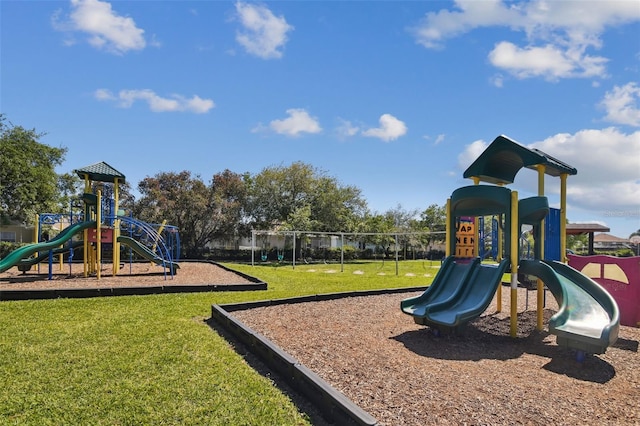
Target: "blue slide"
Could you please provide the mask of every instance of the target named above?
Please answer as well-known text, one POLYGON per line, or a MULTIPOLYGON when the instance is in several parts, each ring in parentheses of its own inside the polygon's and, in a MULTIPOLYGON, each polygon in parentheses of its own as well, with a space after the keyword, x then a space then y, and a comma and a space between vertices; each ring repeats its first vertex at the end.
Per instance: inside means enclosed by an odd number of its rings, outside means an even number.
POLYGON ((23 263, 28 263, 27 259, 34 253, 39 252, 54 250, 72 238, 75 234, 88 228, 95 227, 97 222, 93 221, 86 221, 74 224, 66 228, 49 241, 31 244, 19 248, 11 252, 6 256, 0 260, 0 273, 5 271, 16 265, 23 263))
POLYGON ((509 259, 504 259, 497 265, 481 264, 479 257, 469 261, 462 262, 451 256, 446 259, 431 285, 422 295, 401 301, 401 309, 404 313, 413 316, 415 323, 432 326, 437 329, 450 330, 456 330, 482 314, 491 302, 496 291, 509 264, 509 259))
POLYGON ((617 304, 611 295, 597 283, 573 268, 557 261, 528 260, 521 260, 518 272, 539 277, 552 293, 558 303, 559 311, 549 319, 549 332, 556 335, 558 345, 589 353, 599 354, 605 352, 606 348, 614 343, 617 339, 619 328, 619 310, 617 304))

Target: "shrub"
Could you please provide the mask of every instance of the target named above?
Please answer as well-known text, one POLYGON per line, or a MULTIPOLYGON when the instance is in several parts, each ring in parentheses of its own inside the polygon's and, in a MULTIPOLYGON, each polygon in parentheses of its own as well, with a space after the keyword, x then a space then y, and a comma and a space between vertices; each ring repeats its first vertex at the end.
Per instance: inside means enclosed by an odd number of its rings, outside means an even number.
POLYGON ((24 245, 24 244, 20 243, 8 242, 0 242, 0 259, 4 258, 5 257, 11 252, 24 245))

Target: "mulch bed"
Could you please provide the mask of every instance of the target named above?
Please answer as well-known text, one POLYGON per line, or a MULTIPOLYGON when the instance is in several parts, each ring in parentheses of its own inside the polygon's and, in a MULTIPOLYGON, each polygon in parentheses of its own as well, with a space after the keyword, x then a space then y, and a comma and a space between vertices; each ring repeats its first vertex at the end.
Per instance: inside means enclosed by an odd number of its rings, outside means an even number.
MULTIPOLYGON (((510 338, 509 292, 505 289, 502 313, 496 313, 496 302, 479 318, 470 324, 461 336, 436 337, 426 327, 415 324, 411 318, 400 311, 400 300, 418 293, 359 297, 317 302, 270 306, 232 312, 235 317, 279 346, 385 425, 466 424, 530 424, 534 425, 565 424, 640 424, 640 359, 638 352, 640 329, 621 326, 619 341, 603 355, 589 355, 583 363, 577 363, 574 352, 556 345, 555 336, 536 330, 535 291, 530 291, 527 309, 526 289, 519 289, 518 337, 510 338)), ((544 312, 545 324, 558 307, 548 292, 547 306, 544 312)))

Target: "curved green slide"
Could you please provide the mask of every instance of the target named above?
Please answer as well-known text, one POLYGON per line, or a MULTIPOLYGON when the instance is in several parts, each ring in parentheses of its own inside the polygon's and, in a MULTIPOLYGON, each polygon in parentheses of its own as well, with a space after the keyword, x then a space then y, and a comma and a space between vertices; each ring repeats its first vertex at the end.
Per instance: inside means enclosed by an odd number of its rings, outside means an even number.
POLYGON ((126 245, 132 249, 138 254, 148 260, 165 267, 171 268, 172 273, 176 273, 176 270, 179 269, 179 264, 175 262, 166 261, 161 257, 157 255, 144 245, 140 243, 136 240, 127 236, 122 236, 118 236, 117 241, 122 244, 126 245))
POLYGON ((0 273, 5 271, 18 264, 30 257, 33 253, 57 249, 61 245, 72 238, 75 234, 88 228, 95 227, 97 222, 93 221, 86 221, 74 224, 66 228, 49 241, 31 244, 19 248, 9 253, 7 256, 0 260, 0 273))
POLYGON ((617 339, 619 328, 619 310, 617 304, 611 295, 597 283, 573 268, 557 261, 530 260, 521 260, 518 272, 539 277, 552 293, 559 305, 559 311, 549 319, 549 333, 557 335, 557 344, 580 351, 597 354, 605 352, 606 348, 614 343, 617 339))
MULTIPOLYGON (((33 265, 37 264, 46 260, 49 258, 49 251, 42 252, 39 256, 35 257, 31 257, 24 259, 20 260, 16 265, 21 270, 28 270, 33 265)), ((55 255, 62 253, 67 253, 70 249, 74 249, 83 246, 84 242, 82 240, 78 241, 75 241, 70 244, 51 250, 52 254, 55 255)))

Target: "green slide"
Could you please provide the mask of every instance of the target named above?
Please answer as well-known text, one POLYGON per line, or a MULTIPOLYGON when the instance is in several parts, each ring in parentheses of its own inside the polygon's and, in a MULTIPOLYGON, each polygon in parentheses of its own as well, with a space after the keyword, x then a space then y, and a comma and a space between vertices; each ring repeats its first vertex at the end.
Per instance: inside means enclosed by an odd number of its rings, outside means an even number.
POLYGON ((88 228, 95 227, 96 225, 95 221, 87 221, 74 224, 66 228, 49 241, 31 244, 19 248, 11 252, 7 256, 0 260, 0 273, 5 271, 18 264, 25 259, 29 258, 33 253, 54 250, 72 238, 75 234, 88 228))
POLYGON ((166 261, 161 257, 157 255, 153 252, 147 247, 143 245, 134 239, 126 236, 119 236, 117 241, 129 247, 144 258, 157 264, 166 267, 171 268, 172 273, 175 274, 177 269, 179 269, 179 264, 174 262, 166 261))
POLYGON ((462 287, 465 283, 474 267, 479 263, 479 258, 472 261, 463 262, 457 261, 454 256, 450 256, 445 259, 432 283, 423 294, 410 298, 401 301, 401 310, 406 314, 413 316, 415 322, 419 324, 426 325, 427 313, 431 305, 447 300, 454 296, 462 287))
MULTIPOLYGON (((21 271, 25 271, 29 270, 31 266, 37 264, 46 260, 49 258, 49 251, 41 252, 39 256, 35 257, 31 257, 24 259, 20 260, 16 265, 21 271)), ((53 255, 68 253, 70 249, 74 249, 83 246, 84 242, 80 240, 81 241, 74 241, 70 244, 51 250, 53 255)))
POLYGON ((456 330, 477 317, 484 312, 490 303, 506 269, 510 263, 508 259, 504 259, 497 265, 482 264, 478 258, 468 263, 459 263, 448 258, 435 279, 431 287, 420 296, 403 300, 400 305, 403 312, 413 316, 416 323, 425 325, 429 325, 439 329, 456 330))
POLYGON ((539 277, 553 294, 559 305, 559 310, 549 321, 549 332, 556 335, 558 345, 589 353, 599 354, 605 352, 607 347, 613 344, 617 339, 619 328, 619 312, 617 304, 611 295, 597 283, 573 268, 562 263, 554 261, 521 260, 518 272, 539 277))

